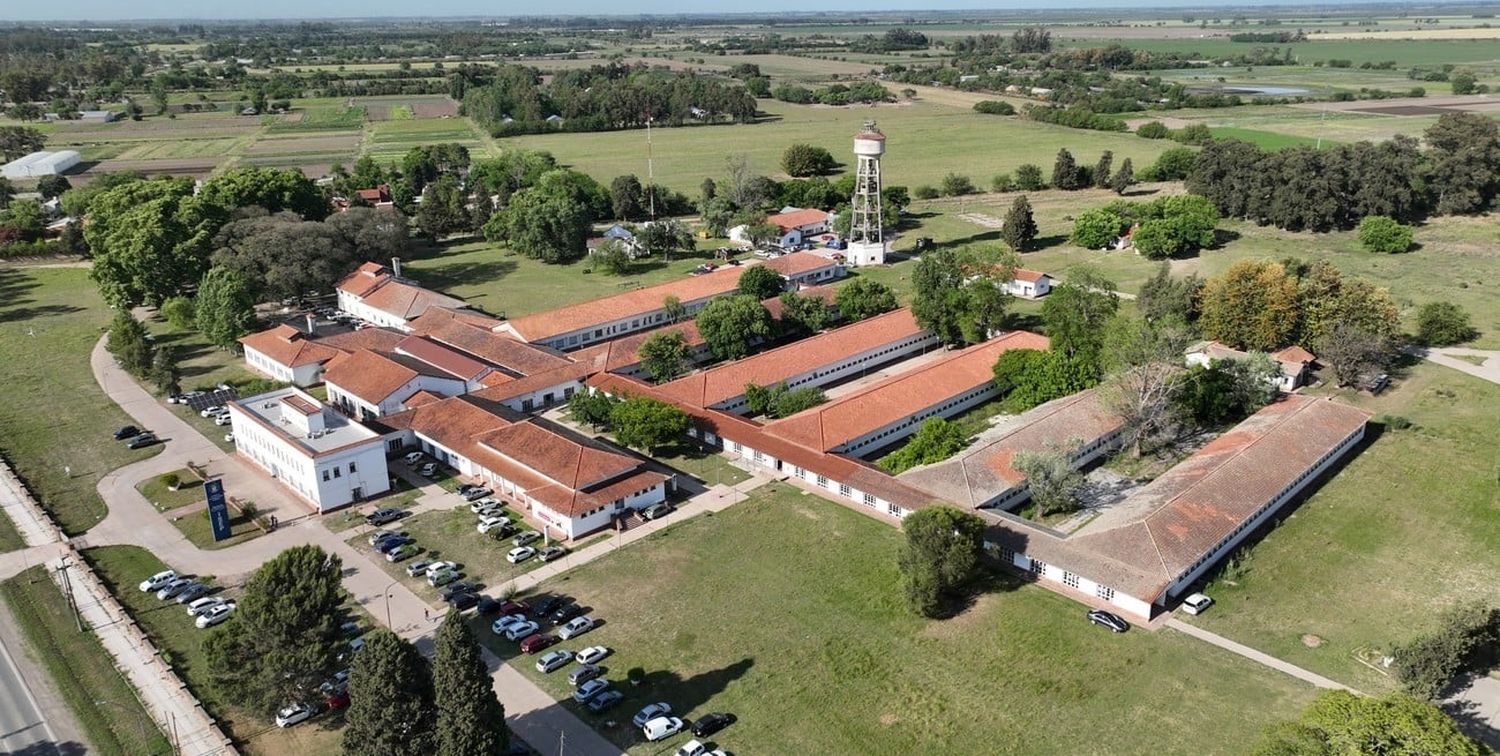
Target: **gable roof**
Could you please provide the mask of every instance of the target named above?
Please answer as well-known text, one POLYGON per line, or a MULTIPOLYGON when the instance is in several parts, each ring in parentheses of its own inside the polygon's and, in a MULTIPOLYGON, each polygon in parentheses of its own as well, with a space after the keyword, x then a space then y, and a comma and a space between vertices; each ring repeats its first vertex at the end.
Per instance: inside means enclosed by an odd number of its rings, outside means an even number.
POLYGON ((591 365, 591 372, 617 371, 640 363, 639 349, 647 341, 660 334, 681 333, 689 352, 705 346, 705 342, 694 321, 688 320, 682 322, 632 334, 591 345, 570 354, 574 361, 591 365))
POLYGON ((362 264, 336 285, 336 290, 346 292, 357 297, 365 296, 393 277, 392 271, 384 266, 374 262, 367 262, 362 264))
POLYGON ((276 363, 293 368, 309 364, 326 362, 339 355, 342 351, 308 339, 305 333, 294 327, 284 323, 273 328, 244 336, 237 341, 247 349, 260 353, 276 363))
POLYGON ((824 256, 810 252, 793 252, 768 259, 760 264, 769 268, 788 278, 814 271, 839 265, 836 261, 824 256))
POLYGON ((684 304, 732 293, 737 290, 740 268, 730 266, 699 276, 687 277, 602 298, 591 300, 509 320, 503 326, 527 342, 535 342, 660 310, 666 296, 675 296, 684 304))
POLYGON ((785 212, 767 216, 766 222, 780 227, 784 232, 804 226, 828 222, 830 214, 824 211, 816 209, 799 209, 789 212, 785 212))
POLYGON ((395 348, 396 352, 419 360, 452 376, 468 381, 477 380, 490 370, 488 366, 479 361, 439 343, 420 336, 409 336, 398 343, 395 348))
POLYGON ((1300 346, 1293 345, 1270 354, 1272 358, 1284 363, 1293 363, 1310 364, 1316 362, 1316 356, 1300 346))
POLYGON ((467 306, 462 300, 392 278, 378 286, 374 291, 362 297, 361 303, 405 320, 415 318, 424 314, 429 307, 462 308, 467 306))
POLYGON ((350 353, 330 362, 324 372, 324 382, 334 385, 345 392, 371 404, 379 404, 409 382, 422 375, 457 381, 463 380, 418 359, 401 354, 364 349, 350 353))
POLYGON ((1051 278, 1049 274, 1028 269, 1016 268, 1013 274, 1013 279, 1016 280, 1031 282, 1036 282, 1044 278, 1051 278))
POLYGON ((529 375, 554 369, 569 363, 570 359, 545 348, 525 343, 509 335, 496 333, 457 311, 444 308, 432 308, 410 324, 413 332, 520 375, 529 375))

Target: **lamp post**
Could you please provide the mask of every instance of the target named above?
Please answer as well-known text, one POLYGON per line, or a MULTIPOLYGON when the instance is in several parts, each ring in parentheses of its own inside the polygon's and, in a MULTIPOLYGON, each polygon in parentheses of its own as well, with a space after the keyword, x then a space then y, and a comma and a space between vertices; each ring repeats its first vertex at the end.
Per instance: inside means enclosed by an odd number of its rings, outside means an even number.
POLYGON ((399 580, 394 580, 383 589, 383 597, 385 605, 387 624, 388 628, 394 633, 395 629, 392 624, 390 612, 390 590, 399 583, 399 580))

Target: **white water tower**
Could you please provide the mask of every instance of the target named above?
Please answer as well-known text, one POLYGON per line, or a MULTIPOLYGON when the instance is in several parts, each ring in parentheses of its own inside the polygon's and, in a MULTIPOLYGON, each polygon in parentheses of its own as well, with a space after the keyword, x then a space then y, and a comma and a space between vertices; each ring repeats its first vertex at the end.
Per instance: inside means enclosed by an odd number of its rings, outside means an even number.
POLYGON ((880 160, 885 150, 885 137, 873 121, 867 121, 862 131, 854 137, 854 151, 857 162, 855 188, 851 206, 851 221, 849 241, 846 257, 848 263, 855 266, 883 264, 890 247, 883 234, 880 160))

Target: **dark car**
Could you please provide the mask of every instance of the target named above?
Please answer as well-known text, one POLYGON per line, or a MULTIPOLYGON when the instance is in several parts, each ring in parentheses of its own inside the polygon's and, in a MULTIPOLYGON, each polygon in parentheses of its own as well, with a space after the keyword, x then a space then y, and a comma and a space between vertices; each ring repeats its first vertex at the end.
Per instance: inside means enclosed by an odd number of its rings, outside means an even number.
POLYGON ((377 541, 374 546, 375 550, 382 554, 388 554, 398 548, 406 544, 414 541, 414 539, 398 534, 394 534, 377 541))
POLYGON ((134 425, 127 425, 117 430, 113 436, 115 440, 125 440, 140 435, 141 431, 134 425))
POLYGON ((399 519, 403 516, 403 511, 395 508, 380 508, 372 512, 365 517, 365 521, 367 525, 375 526, 389 523, 399 519))
POLYGON ((461 495, 465 494, 472 490, 480 489, 482 486, 470 483, 461 483, 455 488, 455 492, 461 495))
POLYGON ((530 608, 526 603, 512 600, 499 604, 498 611, 503 614, 526 614, 530 612, 530 608))
POLYGON ((142 433, 130 439, 127 443, 128 449, 141 449, 157 443, 159 441, 153 434, 149 433, 142 433))
POLYGON ((606 691, 590 699, 586 705, 590 711, 596 714, 601 713, 617 705, 625 696, 622 692, 615 690, 606 690, 606 691))
POLYGON ((342 709, 348 707, 350 699, 346 688, 335 692, 327 696, 324 702, 327 709, 332 710, 342 709))
POLYGON ((500 614, 502 604, 499 600, 487 595, 479 595, 477 605, 477 613, 484 615, 500 614))
POLYGON ((533 609, 533 615, 538 618, 545 617, 553 611, 564 604, 567 600, 562 596, 553 595, 539 598, 533 609))
POLYGON ((1121 633, 1126 632, 1129 628, 1129 624, 1119 616, 1107 611, 1097 610, 1092 610, 1087 613, 1087 618, 1091 623, 1105 627, 1116 633, 1121 633))
POLYGON ((555 625, 561 625, 574 618, 582 614, 582 609, 575 603, 568 603, 555 610, 550 616, 550 621, 555 625))
POLYGON ((553 635, 534 634, 522 640, 519 647, 520 651, 526 654, 533 654, 556 643, 558 639, 553 635))
POLYGON ((719 731, 733 723, 734 717, 730 714, 719 712, 713 712, 704 715, 694 722, 691 727, 692 734, 697 737, 707 737, 719 731))
POLYGON ((576 667, 568 674, 568 682, 576 687, 590 680, 597 678, 602 672, 601 668, 592 664, 586 664, 576 667))
POLYGON ((456 611, 464 611, 474 607, 478 604, 479 599, 476 594, 468 592, 462 592, 449 595, 443 599, 456 611))
POLYGON ((439 593, 440 597, 445 600, 454 595, 462 593, 476 593, 479 587, 477 583, 473 581, 459 581, 444 587, 439 593))
POLYGON ((489 489, 480 487, 475 487, 461 493, 464 499, 468 501, 474 501, 488 496, 493 492, 489 489))

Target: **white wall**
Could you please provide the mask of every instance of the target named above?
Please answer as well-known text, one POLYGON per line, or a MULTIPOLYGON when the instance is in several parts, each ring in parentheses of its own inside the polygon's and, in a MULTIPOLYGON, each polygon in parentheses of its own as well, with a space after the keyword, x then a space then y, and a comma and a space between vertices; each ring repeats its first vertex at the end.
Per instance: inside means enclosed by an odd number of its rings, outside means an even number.
POLYGON ((411 331, 405 319, 365 304, 362 299, 340 289, 337 294, 339 309, 366 322, 407 332, 411 331))
POLYGON ((244 353, 246 365, 253 371, 261 373, 278 381, 287 382, 300 387, 316 385, 321 379, 322 366, 318 363, 310 363, 293 368, 278 362, 253 349, 246 347, 244 353))
POLYGON ((583 384, 577 379, 570 379, 561 383, 509 398, 501 403, 517 412, 530 412, 541 409, 554 404, 567 401, 574 393, 582 388, 583 384), (546 399, 548 394, 552 396, 551 400, 546 399))
MULTIPOLYGON (((560 350, 573 350, 593 343, 668 324, 668 320, 664 309, 658 308, 647 312, 635 314, 612 321, 591 325, 585 328, 557 335, 536 342, 560 350)), ((687 315, 691 316, 716 297, 705 297, 681 303, 687 315)), ((719 296, 735 295, 738 290, 731 290, 719 296)))
POLYGON ((1152 603, 1116 590, 1102 582, 1069 572, 1060 567, 1034 560, 1025 554, 1014 552, 987 541, 983 544, 987 554, 1001 562, 1031 575, 1040 581, 1046 581, 1107 603, 1142 620, 1149 620, 1153 612, 1152 603))
POLYGON ((329 404, 343 407, 358 418, 377 417, 395 413, 400 411, 404 402, 416 393, 423 390, 446 397, 451 397, 466 393, 468 386, 464 381, 454 378, 441 378, 433 376, 419 375, 406 383, 376 403, 372 403, 350 393, 332 382, 327 383, 329 404))
POLYGON ((987 381, 978 387, 917 412, 900 421, 895 422, 845 443, 833 450, 838 453, 857 456, 861 453, 892 444, 916 432, 927 418, 940 416, 945 418, 958 414, 995 396, 999 392, 991 381, 987 381))
MULTIPOLYGON (((789 389, 823 386, 857 373, 862 370, 875 367, 906 356, 920 353, 939 344, 938 338, 931 331, 923 331, 896 343, 888 343, 854 355, 830 366, 820 366, 816 369, 784 379, 789 389)), ((718 409, 738 413, 746 407, 746 396, 742 393, 712 406, 718 409)))

